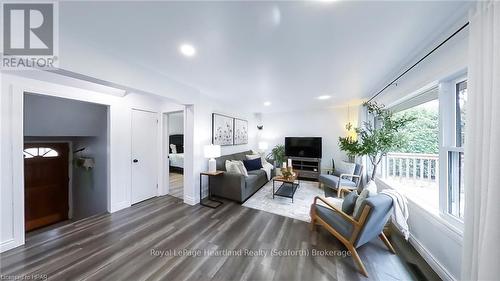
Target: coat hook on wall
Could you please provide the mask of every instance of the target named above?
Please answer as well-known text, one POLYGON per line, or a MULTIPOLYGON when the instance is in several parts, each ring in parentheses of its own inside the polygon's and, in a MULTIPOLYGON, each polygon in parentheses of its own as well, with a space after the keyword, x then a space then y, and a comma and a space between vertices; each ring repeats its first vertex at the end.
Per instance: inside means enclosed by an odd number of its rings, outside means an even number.
POLYGON ((263 125, 257 125, 257 128, 258 130, 262 130, 263 129, 263 125))

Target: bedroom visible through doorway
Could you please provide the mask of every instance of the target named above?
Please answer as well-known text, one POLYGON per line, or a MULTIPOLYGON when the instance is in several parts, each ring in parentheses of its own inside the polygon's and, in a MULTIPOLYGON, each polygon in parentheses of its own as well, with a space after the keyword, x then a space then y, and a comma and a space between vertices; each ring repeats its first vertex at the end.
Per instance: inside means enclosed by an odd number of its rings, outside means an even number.
POLYGON ((168 132, 168 158, 169 180, 169 195, 182 199, 184 192, 183 186, 184 178, 183 176, 184 172, 184 114, 182 110, 165 114, 166 119, 163 123, 167 125, 166 131, 168 132))

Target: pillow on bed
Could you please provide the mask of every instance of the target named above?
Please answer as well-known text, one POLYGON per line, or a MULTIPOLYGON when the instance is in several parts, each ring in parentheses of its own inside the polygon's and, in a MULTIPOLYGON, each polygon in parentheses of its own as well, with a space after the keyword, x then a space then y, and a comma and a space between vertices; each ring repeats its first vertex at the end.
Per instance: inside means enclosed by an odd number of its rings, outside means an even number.
POLYGON ((175 144, 170 144, 171 153, 176 154, 177 154, 177 148, 175 144))

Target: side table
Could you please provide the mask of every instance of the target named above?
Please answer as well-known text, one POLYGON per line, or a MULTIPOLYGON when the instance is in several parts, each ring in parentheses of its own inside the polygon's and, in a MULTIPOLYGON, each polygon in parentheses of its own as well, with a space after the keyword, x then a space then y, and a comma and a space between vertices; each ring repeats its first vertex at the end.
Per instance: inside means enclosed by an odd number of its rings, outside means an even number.
POLYGON ((200 205, 211 208, 215 209, 216 208, 223 204, 223 202, 216 200, 211 199, 210 182, 211 177, 215 176, 219 176, 223 174, 223 171, 207 172, 209 171, 206 172, 201 172, 200 175, 200 187, 199 191, 200 193, 200 205), (213 202, 217 203, 215 205, 211 205, 203 203, 202 194, 202 176, 207 176, 208 178, 208 202, 213 202))

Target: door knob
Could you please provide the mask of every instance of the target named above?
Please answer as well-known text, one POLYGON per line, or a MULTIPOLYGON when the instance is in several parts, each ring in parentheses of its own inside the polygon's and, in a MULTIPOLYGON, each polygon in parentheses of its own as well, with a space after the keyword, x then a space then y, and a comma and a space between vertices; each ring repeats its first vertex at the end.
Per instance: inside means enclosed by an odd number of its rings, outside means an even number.
POLYGON ((138 161, 138 159, 133 159, 133 163, 137 163, 138 161))

